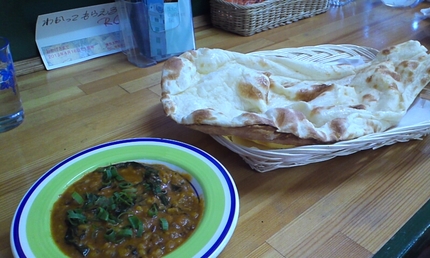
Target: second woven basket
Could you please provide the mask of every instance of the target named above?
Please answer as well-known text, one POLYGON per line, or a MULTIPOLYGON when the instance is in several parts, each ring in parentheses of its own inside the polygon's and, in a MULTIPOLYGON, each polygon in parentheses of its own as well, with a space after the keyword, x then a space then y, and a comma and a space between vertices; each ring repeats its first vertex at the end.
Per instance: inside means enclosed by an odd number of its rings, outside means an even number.
POLYGON ((267 0, 261 3, 251 4, 245 5, 232 3, 222 0, 210 0, 211 16, 211 20, 214 27, 218 28, 244 36, 250 36, 260 32, 295 22, 301 19, 308 18, 327 11, 329 4, 328 0, 267 0))

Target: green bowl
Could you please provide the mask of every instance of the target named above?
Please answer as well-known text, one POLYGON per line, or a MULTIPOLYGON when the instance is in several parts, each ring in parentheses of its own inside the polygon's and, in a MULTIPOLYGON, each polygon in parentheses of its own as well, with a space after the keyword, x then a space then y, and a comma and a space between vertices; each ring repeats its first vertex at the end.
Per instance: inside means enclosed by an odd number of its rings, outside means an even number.
POLYGON ((221 163, 207 153, 191 145, 173 140, 157 138, 132 138, 106 143, 82 151, 66 159, 53 167, 34 183, 22 199, 15 213, 11 227, 11 248, 15 257, 66 257, 53 241, 50 230, 50 213, 54 204, 62 193, 72 184, 86 174, 100 167, 122 162, 130 161, 165 164, 178 171, 189 174, 193 177, 191 183, 205 204, 202 218, 198 227, 189 239, 166 257, 216 257, 224 248, 230 239, 237 224, 239 212, 239 201, 237 189, 231 176, 221 163))

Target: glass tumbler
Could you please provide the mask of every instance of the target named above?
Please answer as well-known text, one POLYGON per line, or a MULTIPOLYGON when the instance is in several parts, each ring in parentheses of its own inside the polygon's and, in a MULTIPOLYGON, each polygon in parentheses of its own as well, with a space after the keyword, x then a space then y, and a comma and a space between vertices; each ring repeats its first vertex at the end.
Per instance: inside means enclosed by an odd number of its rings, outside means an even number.
POLYGON ((381 0, 386 6, 398 8, 408 7, 412 7, 417 5, 422 1, 420 0, 381 0))
POLYGON ((329 4, 333 6, 339 6, 337 7, 343 6, 352 2, 356 0, 329 0, 329 4))
POLYGON ((11 52, 8 39, 0 36, 0 133, 10 130, 18 126, 23 122, 24 118, 24 112, 17 83, 15 71, 11 52))

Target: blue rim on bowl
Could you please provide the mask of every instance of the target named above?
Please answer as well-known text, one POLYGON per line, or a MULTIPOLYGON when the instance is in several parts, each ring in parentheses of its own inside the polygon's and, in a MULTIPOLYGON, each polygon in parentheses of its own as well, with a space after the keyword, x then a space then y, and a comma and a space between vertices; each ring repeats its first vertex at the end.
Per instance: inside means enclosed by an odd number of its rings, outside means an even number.
POLYGON ((12 222, 10 238, 12 251, 15 257, 65 257, 52 240, 50 229, 50 212, 59 195, 69 186, 87 173, 95 170, 96 168, 127 161, 165 164, 181 172, 189 173, 193 177, 192 183, 198 193, 204 200, 205 204, 203 216, 198 227, 191 237, 177 249, 165 257, 215 257, 223 250, 230 239, 237 224, 239 212, 239 201, 237 189, 231 176, 221 163, 209 154, 198 148, 185 143, 173 140, 157 138, 132 138, 105 143, 82 151, 64 160, 49 170, 33 184, 22 199, 16 211, 12 222))

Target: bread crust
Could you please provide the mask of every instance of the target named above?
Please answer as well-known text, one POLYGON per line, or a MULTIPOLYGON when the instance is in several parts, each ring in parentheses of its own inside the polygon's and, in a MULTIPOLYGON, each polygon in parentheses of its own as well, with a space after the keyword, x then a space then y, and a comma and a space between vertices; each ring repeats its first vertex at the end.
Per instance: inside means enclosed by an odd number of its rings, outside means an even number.
POLYGON ((302 146, 306 145, 325 144, 330 144, 327 142, 322 142, 312 138, 306 139, 297 137, 293 134, 287 133, 281 133, 277 132, 275 127, 264 125, 252 125, 240 127, 224 127, 208 125, 202 125, 194 124, 192 125, 186 125, 186 127, 211 135, 229 136, 233 135, 247 140, 255 141, 268 142, 280 144, 285 145, 302 146))

